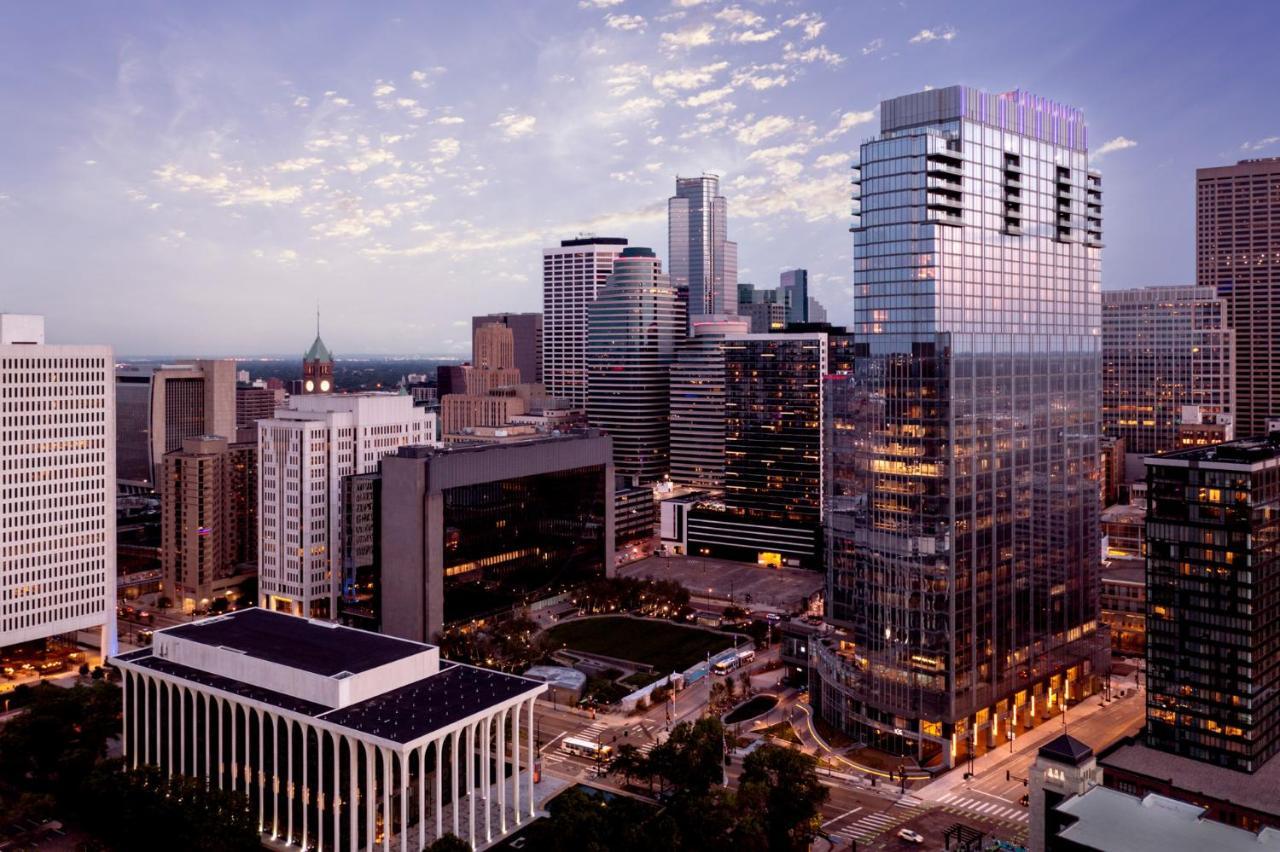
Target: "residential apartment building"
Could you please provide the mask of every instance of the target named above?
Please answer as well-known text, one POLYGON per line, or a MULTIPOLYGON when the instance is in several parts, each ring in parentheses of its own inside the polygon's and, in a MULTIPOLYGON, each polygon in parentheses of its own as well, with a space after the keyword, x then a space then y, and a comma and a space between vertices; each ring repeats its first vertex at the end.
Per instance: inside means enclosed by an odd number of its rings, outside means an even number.
POLYGON ((740 317, 719 319, 707 317, 694 322, 691 336, 677 342, 670 373, 670 476, 674 482, 695 487, 720 489, 724 484, 725 454, 725 369, 724 346, 726 336, 746 334, 748 322, 740 317))

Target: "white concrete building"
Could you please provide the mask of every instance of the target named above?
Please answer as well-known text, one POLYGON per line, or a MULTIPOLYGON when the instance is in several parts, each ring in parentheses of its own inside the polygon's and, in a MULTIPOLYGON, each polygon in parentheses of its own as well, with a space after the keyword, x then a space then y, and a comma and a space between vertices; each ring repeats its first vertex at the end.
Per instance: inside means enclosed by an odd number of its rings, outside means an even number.
POLYGON ((46 345, 43 316, 0 314, 0 647, 97 628, 104 656, 115 648, 116 531, 115 410, 114 360, 110 346, 46 345))
POLYGON ((533 708, 546 685, 526 678, 440 660, 437 647, 252 608, 156 632, 152 647, 114 658, 124 674, 123 752, 128 766, 154 765, 168 775, 178 773, 208 780, 210 786, 244 793, 257 816, 259 830, 271 840, 314 850, 419 850, 449 832, 481 850, 534 816, 536 806, 533 708))
POLYGON ((583 237, 561 241, 560 247, 543 249, 543 292, 542 371, 543 381, 548 397, 568 400, 572 409, 585 410, 587 403, 587 309, 613 271, 615 259, 627 244, 626 238, 583 237))
POLYGON ((404 445, 437 445, 435 415, 415 406, 410 396, 385 393, 299 395, 290 399, 290 408, 277 410, 273 419, 258 421, 258 456, 259 602, 262 607, 310 617, 333 618, 342 583, 342 486, 344 477, 377 471, 379 460, 404 445))

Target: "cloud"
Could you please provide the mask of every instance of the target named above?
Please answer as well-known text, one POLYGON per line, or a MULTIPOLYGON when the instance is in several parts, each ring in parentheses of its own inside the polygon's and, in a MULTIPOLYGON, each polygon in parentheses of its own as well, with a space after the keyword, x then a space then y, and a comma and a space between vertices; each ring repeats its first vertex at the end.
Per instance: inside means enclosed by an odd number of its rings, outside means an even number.
POLYGON ((1138 146, 1138 142, 1123 136, 1119 136, 1105 142, 1096 150, 1091 152, 1091 156, 1095 158, 1114 152, 1138 146))
POLYGON ((798 156, 802 156, 808 152, 809 146, 803 143, 794 143, 789 145, 758 149, 749 154, 747 158, 750 161, 760 162, 768 164, 798 156))
POLYGON ((715 29, 715 25, 710 23, 704 23, 683 28, 674 32, 663 33, 660 38, 663 45, 672 49, 690 49, 695 47, 708 45, 713 43, 712 33, 715 29))
POLYGON ((687 68, 668 71, 655 75, 651 81, 656 90, 665 94, 670 94, 672 90, 686 90, 700 88, 711 84, 718 73, 728 68, 728 62, 721 61, 695 68, 687 68))
POLYGON ((465 121, 462 117, 449 115, 451 116, 445 116, 435 119, 434 123, 440 125, 456 125, 465 123, 465 121))
POLYGON ((534 132, 537 119, 533 116, 510 112, 503 115, 490 126, 498 128, 505 137, 510 140, 526 136, 534 132))
POLYGON ((392 94, 396 91, 394 85, 379 80, 372 91, 372 96, 376 98, 386 97, 392 94))
POLYGON ((635 119, 645 116, 663 105, 663 101, 656 98, 647 97, 630 98, 620 104, 614 109, 610 111, 603 111, 596 113, 597 117, 606 121, 635 119))
POLYGON ((854 156, 850 154, 836 153, 819 156, 814 162, 815 168, 823 169, 838 166, 846 167, 853 162, 854 156))
POLYGON ((946 41, 951 41, 956 37, 957 33, 952 27, 947 26, 937 30, 925 28, 921 30, 909 39, 909 43, 914 44, 927 43, 939 40, 946 41))
POLYGON ((695 95, 688 97, 680 103, 687 107, 697 107, 704 106, 722 101, 726 97, 734 91, 733 86, 726 86, 721 88, 706 90, 695 95))
POLYGON ((835 128, 824 137, 825 141, 829 141, 842 135, 854 127, 875 120, 875 110, 866 110, 854 112, 846 112, 842 114, 835 128))
POLYGON ((754 123, 738 129, 736 137, 739 142, 749 145, 755 145, 764 140, 790 129, 795 124, 791 118, 779 115, 763 117, 754 123))
POLYGON ((732 34, 731 40, 738 43, 759 43, 771 40, 781 32, 776 29, 764 31, 748 31, 732 34))
POLYGON ((785 27, 793 28, 800 27, 803 33, 802 39, 806 41, 812 40, 818 37, 826 26, 820 15, 813 13, 802 13, 782 22, 785 27))
POLYGON ((283 265, 291 265, 296 263, 299 257, 298 252, 291 249, 282 249, 277 256, 277 262, 283 265))
POLYGON ((611 14, 606 16, 605 21, 610 28, 626 31, 643 31, 645 27, 646 22, 644 17, 639 15, 611 14))
POLYGON ((830 50, 824 46, 819 45, 803 50, 799 50, 791 43, 787 43, 784 47, 784 59, 790 62, 806 63, 822 62, 832 67, 837 67, 846 60, 843 56, 830 50))
POLYGON ((710 1, 708 0, 673 0, 673 5, 679 7, 686 8, 690 8, 702 5, 710 1))
POLYGON ((1242 150, 1249 151, 1257 151, 1274 145, 1280 142, 1280 136, 1270 136, 1254 141, 1247 141, 1240 146, 1242 150))
POLYGON ((579 0, 578 7, 584 9, 589 9, 593 8, 600 9, 607 8, 621 4, 624 0, 579 0))
POLYGON ((274 167, 277 171, 286 172, 297 172, 307 170, 323 163, 322 159, 311 157, 300 157, 276 163, 274 167))
POLYGON ((256 183, 250 180, 234 179, 225 172, 212 175, 202 175, 188 171, 174 164, 170 163, 155 171, 154 176, 164 186, 182 193, 203 193, 213 198, 217 206, 229 206, 291 204, 302 196, 302 189, 297 186, 274 187, 268 182, 256 183))
POLYGON ((304 96, 296 96, 292 105, 299 108, 305 108, 309 106, 310 100, 304 96))
POLYGON ((431 150, 437 157, 431 162, 440 163, 455 158, 460 151, 461 145, 458 139, 450 137, 446 137, 435 141, 431 146, 431 150))
POLYGON ((737 6, 729 6, 716 13, 713 17, 732 26, 753 27, 764 22, 764 18, 755 13, 737 6))
POLYGON ((874 39, 862 48, 861 49, 861 54, 865 56, 872 54, 882 49, 885 43, 883 38, 878 38, 874 39))

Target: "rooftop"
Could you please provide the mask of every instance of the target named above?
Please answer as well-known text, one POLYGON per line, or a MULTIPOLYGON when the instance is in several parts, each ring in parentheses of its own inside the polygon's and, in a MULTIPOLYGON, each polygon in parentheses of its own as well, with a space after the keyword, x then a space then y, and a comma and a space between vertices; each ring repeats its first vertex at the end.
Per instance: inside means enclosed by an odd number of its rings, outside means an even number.
POLYGON ((1178 466, 1214 464, 1231 465, 1251 465, 1280 460, 1280 434, 1271 436, 1241 439, 1215 445, 1165 453, 1146 459, 1146 465, 1173 465, 1178 466))
POLYGON ((1280 787, 1280 758, 1271 759, 1257 772, 1249 774, 1149 748, 1135 737, 1127 742, 1122 742, 1101 755, 1098 762, 1105 769, 1116 769, 1163 781, 1180 790, 1243 806, 1264 813, 1280 816, 1280 797, 1275 793, 1280 787))
POLYGON ((1082 795, 1071 797, 1057 807, 1057 811, 1077 818, 1076 822, 1059 832, 1058 837, 1079 844, 1083 847, 1114 852, 1198 852, 1211 849, 1215 852, 1258 852, 1262 850, 1280 850, 1280 831, 1268 828, 1257 834, 1219 822, 1203 819, 1204 808, 1152 794, 1141 799, 1106 787, 1094 787, 1082 795))
POLYGON ((1042 757, 1072 766, 1078 766, 1084 761, 1093 756, 1093 750, 1082 742, 1066 734, 1063 734, 1038 749, 1038 756, 1042 757))
POLYGON ((303 361, 328 361, 330 362, 334 360, 331 352, 323 342, 318 333, 315 339, 303 357, 303 361))
POLYGON ((163 632, 182 639, 231 650, 273 663, 329 677, 345 672, 356 674, 418 654, 431 646, 366 631, 343 627, 326 622, 316 622, 259 608, 249 608, 171 628, 163 632))

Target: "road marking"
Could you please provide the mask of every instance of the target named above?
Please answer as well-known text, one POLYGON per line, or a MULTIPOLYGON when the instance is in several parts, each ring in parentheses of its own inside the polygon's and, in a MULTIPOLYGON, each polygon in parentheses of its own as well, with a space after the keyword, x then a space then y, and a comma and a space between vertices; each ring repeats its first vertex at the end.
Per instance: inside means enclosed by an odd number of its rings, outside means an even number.
POLYGON ((956 793, 950 793, 938 800, 942 803, 946 803, 958 798, 956 793))
POLYGON ((824 823, 822 827, 826 828, 834 823, 862 810, 862 806, 857 806, 850 810, 824 823))
POLYGON ((561 732, 554 737, 544 745, 541 747, 540 752, 544 752, 553 744, 559 739, 564 736, 568 732, 561 732))

